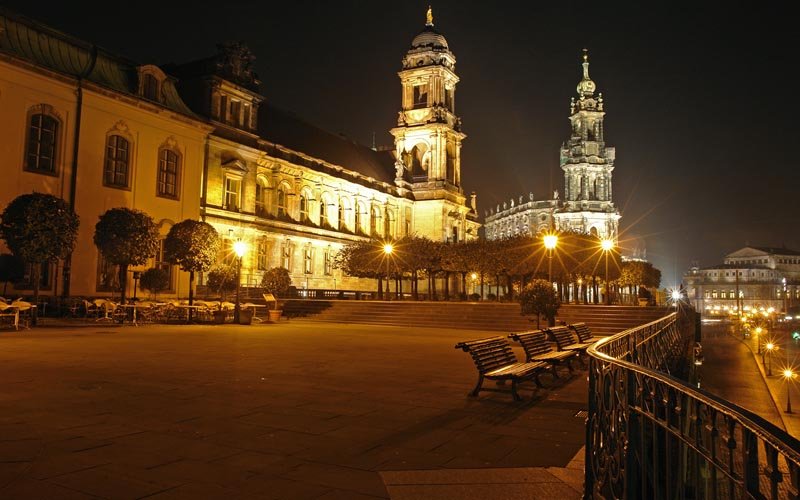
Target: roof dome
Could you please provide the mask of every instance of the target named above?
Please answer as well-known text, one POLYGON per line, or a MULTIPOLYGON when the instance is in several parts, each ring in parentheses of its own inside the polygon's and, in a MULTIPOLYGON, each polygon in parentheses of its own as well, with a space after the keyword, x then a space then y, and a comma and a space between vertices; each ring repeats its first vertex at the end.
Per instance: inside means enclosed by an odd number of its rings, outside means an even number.
POLYGON ((433 25, 427 25, 413 40, 411 45, 412 49, 419 48, 435 48, 448 49, 448 45, 444 36, 433 28, 433 25))
POLYGON ((577 91, 580 96, 584 96, 591 97, 594 93, 596 89, 596 85, 589 76, 588 50, 583 48, 583 77, 577 86, 577 91))

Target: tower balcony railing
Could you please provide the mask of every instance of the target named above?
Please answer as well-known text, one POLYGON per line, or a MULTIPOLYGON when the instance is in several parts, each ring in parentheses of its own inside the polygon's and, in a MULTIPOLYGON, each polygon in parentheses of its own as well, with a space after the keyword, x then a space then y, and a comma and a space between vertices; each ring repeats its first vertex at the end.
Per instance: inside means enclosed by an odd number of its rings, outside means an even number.
POLYGON ((754 413, 695 387, 673 375, 680 366, 686 368, 693 327, 686 314, 676 312, 655 321, 601 340, 589 348, 589 407, 586 436, 585 498, 712 499, 723 498, 735 499, 797 498, 800 491, 800 441, 754 413))

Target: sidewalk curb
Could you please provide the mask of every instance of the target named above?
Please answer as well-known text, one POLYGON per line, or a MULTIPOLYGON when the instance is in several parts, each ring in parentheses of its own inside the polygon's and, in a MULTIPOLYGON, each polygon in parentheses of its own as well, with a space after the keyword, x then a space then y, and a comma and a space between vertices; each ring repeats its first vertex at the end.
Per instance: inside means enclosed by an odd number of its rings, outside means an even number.
POLYGON ((763 365, 759 361, 759 355, 753 349, 749 342, 747 342, 729 331, 727 333, 735 339, 744 344, 752 354, 764 382, 783 425, 783 430, 791 434, 780 402, 779 401, 777 396, 772 389, 767 378, 767 375, 763 365))

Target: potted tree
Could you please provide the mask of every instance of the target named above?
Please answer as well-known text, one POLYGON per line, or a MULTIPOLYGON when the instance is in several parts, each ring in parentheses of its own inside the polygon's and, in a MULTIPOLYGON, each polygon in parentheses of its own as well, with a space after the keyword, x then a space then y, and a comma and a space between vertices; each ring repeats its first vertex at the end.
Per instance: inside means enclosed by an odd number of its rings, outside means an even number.
POLYGON ((643 307, 648 305, 652 296, 651 292, 644 286, 640 286, 638 290, 638 305, 643 307))
POLYGON ((210 290, 213 290, 220 294, 221 297, 220 308, 212 313, 214 318, 214 323, 223 324, 228 313, 222 307, 222 302, 227 298, 227 293, 235 290, 237 275, 234 267, 227 265, 219 265, 209 272, 207 278, 207 285, 210 290))
POLYGON ((267 306, 273 304, 272 308, 268 312, 270 322, 277 322, 282 314, 282 310, 278 308, 278 302, 277 298, 288 290, 291 285, 291 278, 288 270, 281 267, 275 267, 266 271, 262 277, 261 286, 264 291, 264 297, 267 302, 267 306))
POLYGON ((540 328, 540 316, 544 315, 547 318, 549 327, 555 325, 555 317, 560 305, 559 299, 553 286, 548 280, 538 279, 534 279, 524 287, 518 296, 522 315, 536 314, 537 323, 537 329, 540 328))
POLYGON ((153 295, 155 300, 157 300, 157 294, 160 292, 168 289, 170 284, 169 281, 169 275, 166 270, 157 268, 150 268, 143 273, 139 281, 139 287, 143 290, 147 290, 153 295))
POLYGON ((179 265, 182 270, 189 273, 189 303, 188 318, 191 323, 194 295, 193 291, 195 273, 207 271, 215 261, 220 246, 220 242, 218 234, 214 227, 205 222, 187 219, 174 225, 168 233, 164 243, 165 259, 172 264, 179 265))

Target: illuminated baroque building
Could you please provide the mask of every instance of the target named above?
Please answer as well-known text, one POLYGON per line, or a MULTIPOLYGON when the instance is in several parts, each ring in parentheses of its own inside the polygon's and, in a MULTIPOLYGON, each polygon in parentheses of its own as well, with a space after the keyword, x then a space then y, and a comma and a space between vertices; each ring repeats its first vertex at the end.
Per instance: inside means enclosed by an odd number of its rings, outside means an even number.
POLYGON ((727 255, 724 260, 723 264, 704 268, 693 267, 682 279, 686 287, 687 298, 696 309, 706 315, 726 315, 736 311, 736 307, 749 308, 773 308, 777 311, 794 310, 800 302, 800 252, 784 248, 756 247, 748 246, 727 255))
MULTIPOLYGON (((474 193, 468 201, 461 187, 461 123, 455 112, 455 58, 444 37, 434 29, 430 9, 424 29, 413 40, 399 73, 402 91, 394 148, 371 149, 325 131, 270 105, 253 70, 254 57, 242 43, 220 44, 216 55, 190 63, 166 66, 140 65, 24 17, 0 9, 0 149, 4 181, 0 186, 0 207, 4 207, 16 196, 34 191, 51 193, 73 203, 82 223, 70 273, 48 266, 44 293, 60 294, 65 289, 64 276, 73 276, 68 290, 71 295, 103 295, 115 289, 113 270, 106 266, 91 241, 97 217, 112 206, 142 209, 157 221, 163 236, 175 222, 188 218, 205 220, 214 226, 226 242, 219 261, 233 261, 232 243, 240 238, 250 244, 242 264, 243 284, 256 284, 266 268, 287 267, 297 288, 372 289, 374 281, 346 277, 333 266, 333 257, 346 243, 367 238, 394 239, 412 234, 450 243, 477 237, 478 225, 474 193)), ((172 269, 172 294, 186 296, 189 280, 158 257, 149 265, 172 269)))
POLYGON ((595 97, 596 86, 589 76, 588 54, 584 50, 583 61, 583 76, 577 87, 578 99, 572 98, 570 108, 571 135, 560 151, 560 165, 564 173, 564 199, 560 199, 557 190, 551 200, 535 200, 532 193, 506 202, 485 213, 485 230, 487 239, 496 239, 522 234, 534 234, 549 230, 568 230, 596 234, 600 237, 617 240, 620 215, 612 202, 612 172, 614 168, 615 148, 606 146, 604 135, 604 102, 601 92, 595 97))

